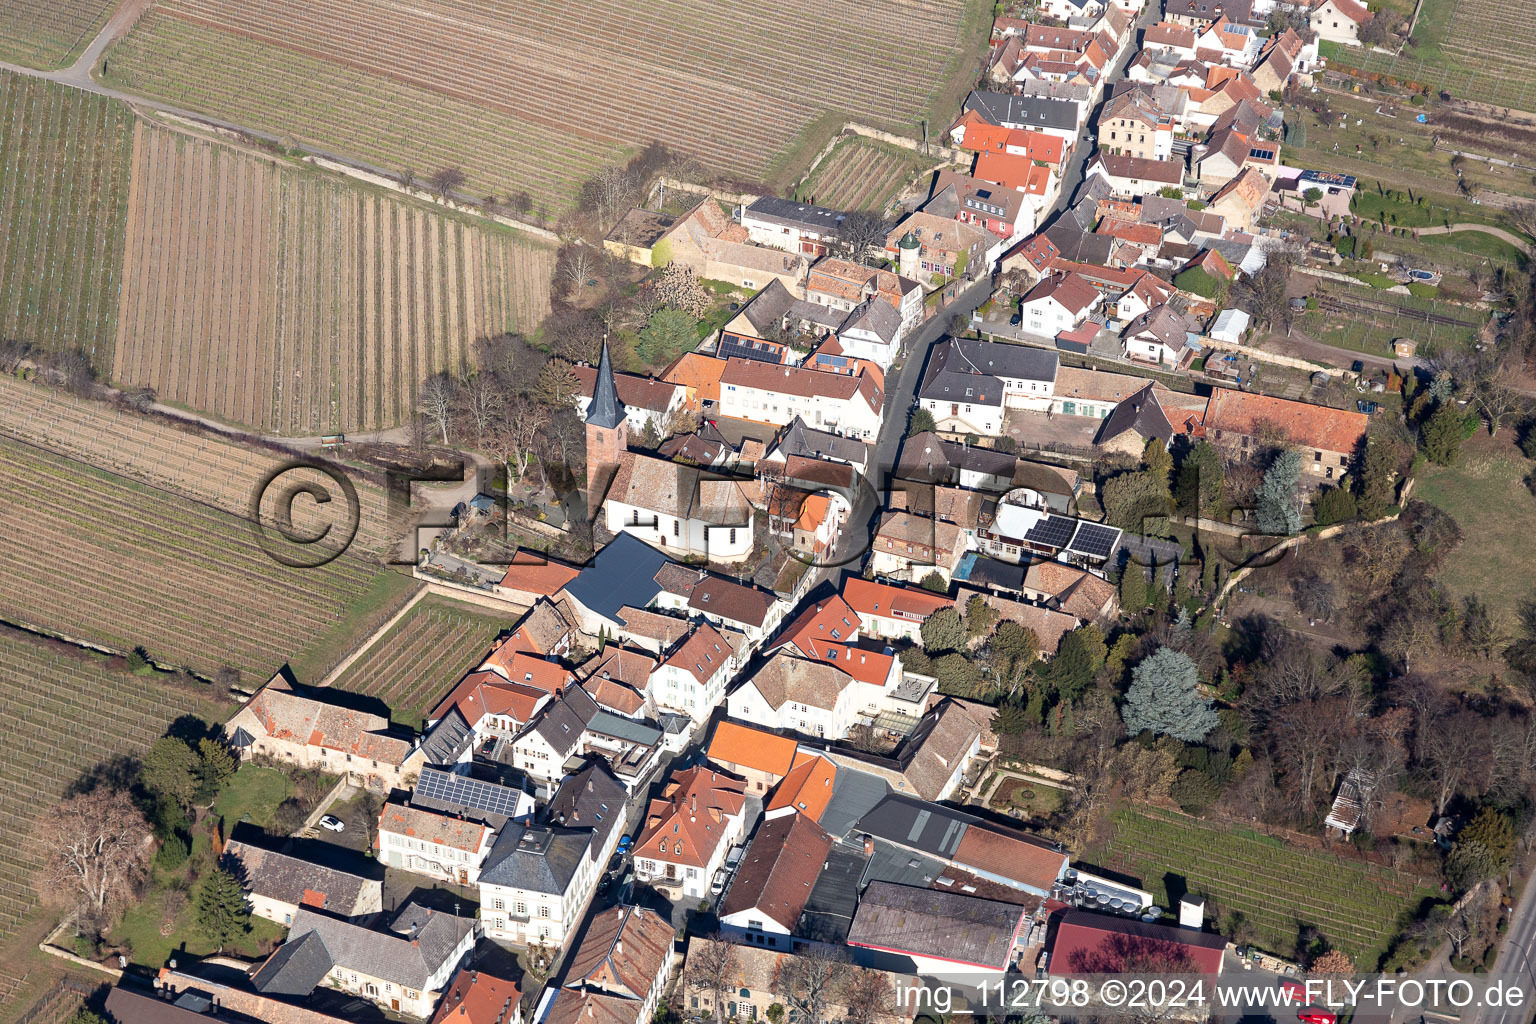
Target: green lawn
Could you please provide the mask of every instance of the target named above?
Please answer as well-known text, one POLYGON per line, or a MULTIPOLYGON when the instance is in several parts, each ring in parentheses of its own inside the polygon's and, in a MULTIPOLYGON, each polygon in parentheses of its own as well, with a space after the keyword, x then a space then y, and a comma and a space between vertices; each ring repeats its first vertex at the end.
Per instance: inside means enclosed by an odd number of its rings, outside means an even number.
MULTIPOLYGON (((164 888, 153 889, 129 910, 111 935, 112 941, 130 946, 132 962, 156 968, 163 966, 172 955, 205 956, 215 954, 216 948, 204 935, 197 922, 194 904, 196 888, 195 884, 171 922, 170 935, 161 935, 166 919, 166 900, 175 898, 164 888)), ((251 917, 252 930, 225 949, 226 953, 251 959, 259 957, 284 936, 285 930, 279 925, 261 918, 251 917)))
POLYGON ((1211 923, 1230 929, 1232 913, 1240 913, 1256 945, 1279 955, 1293 955, 1302 926, 1313 926, 1335 946, 1350 955, 1361 970, 1372 970, 1398 930, 1401 916, 1429 893, 1408 876, 1325 853, 1297 848, 1265 835, 1167 811, 1122 807, 1112 814, 1113 834, 1103 846, 1085 852, 1084 859, 1140 879, 1160 907, 1171 908, 1184 891, 1215 898, 1222 918, 1211 923))
POLYGON ((1512 446, 1514 431, 1506 425, 1498 437, 1489 441, 1484 430, 1465 445, 1456 465, 1448 467, 1427 466, 1419 475, 1413 496, 1438 506, 1456 519, 1464 535, 1462 545, 1447 558, 1438 576, 1457 596, 1477 593, 1496 613, 1513 614, 1517 602, 1531 595, 1535 586, 1527 573, 1512 571, 1511 554, 1527 550, 1531 537, 1536 536, 1536 502, 1522 481, 1534 466, 1512 446))
POLYGON ((252 823, 265 829, 271 827, 276 807, 290 795, 291 787, 286 775, 273 768, 246 763, 226 785, 213 804, 213 810, 223 819, 226 835, 241 821, 247 819, 252 823))

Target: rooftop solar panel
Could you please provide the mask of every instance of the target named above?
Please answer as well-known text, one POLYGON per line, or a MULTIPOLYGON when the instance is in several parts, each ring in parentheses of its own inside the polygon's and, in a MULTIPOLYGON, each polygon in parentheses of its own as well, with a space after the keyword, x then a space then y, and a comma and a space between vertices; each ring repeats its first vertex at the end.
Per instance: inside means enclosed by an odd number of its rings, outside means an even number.
POLYGON ((1056 548, 1065 548, 1072 538, 1077 522, 1071 518, 1050 515, 1043 518, 1025 534, 1024 540, 1030 543, 1056 548))
POLYGON ((1071 550, 1096 558, 1108 558, 1118 542, 1121 533, 1119 529, 1085 522, 1080 525, 1070 544, 1071 550))
POLYGON ((776 350, 750 346, 734 341, 721 341, 718 354, 722 358, 741 358, 778 364, 782 361, 779 354, 776 350))
POLYGON ((429 801, 450 805, 470 808, 514 818, 519 812, 518 804, 521 793, 517 789, 459 775, 452 772, 433 768, 422 768, 411 802, 429 801))

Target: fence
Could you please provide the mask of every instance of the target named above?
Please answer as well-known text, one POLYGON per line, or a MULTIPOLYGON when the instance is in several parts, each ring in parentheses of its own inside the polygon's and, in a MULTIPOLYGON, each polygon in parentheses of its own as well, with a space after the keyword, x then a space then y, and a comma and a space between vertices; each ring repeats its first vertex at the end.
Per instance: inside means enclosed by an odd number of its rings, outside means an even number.
POLYGON ((71 1011, 90 997, 100 985, 67 977, 59 980, 29 1009, 16 1019, 16 1024, 44 1024, 61 1019, 65 1015, 58 1012, 62 1003, 72 1002, 71 1011))

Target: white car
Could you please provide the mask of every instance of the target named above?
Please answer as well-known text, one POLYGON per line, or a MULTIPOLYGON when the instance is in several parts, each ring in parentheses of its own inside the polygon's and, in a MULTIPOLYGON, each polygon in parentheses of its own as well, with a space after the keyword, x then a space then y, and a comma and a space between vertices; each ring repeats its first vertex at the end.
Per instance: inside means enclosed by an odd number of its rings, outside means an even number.
POLYGON ((326 814, 319 819, 319 825, 323 828, 330 831, 339 833, 345 830, 345 823, 340 819, 332 815, 326 814))

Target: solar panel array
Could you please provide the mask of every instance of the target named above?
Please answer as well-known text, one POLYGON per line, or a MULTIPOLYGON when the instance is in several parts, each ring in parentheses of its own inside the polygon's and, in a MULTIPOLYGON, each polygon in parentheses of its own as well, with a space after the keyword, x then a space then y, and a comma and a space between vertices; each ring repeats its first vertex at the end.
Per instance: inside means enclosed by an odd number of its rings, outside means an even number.
POLYGON ((734 358, 741 358, 777 364, 783 362, 780 353, 776 350, 747 345, 733 340, 728 341, 722 340, 719 345, 718 356, 725 359, 734 358))
POLYGON ((429 800, 448 805, 471 808, 511 818, 520 813, 518 805, 521 792, 513 788, 463 776, 447 771, 428 767, 422 769, 412 799, 413 804, 419 799, 429 800))
POLYGON ((1078 521, 1068 517, 1049 515, 1039 520, 1023 537, 1026 542, 1058 549, 1065 548, 1071 541, 1078 521))
POLYGON ((1080 525, 1069 546, 1069 550, 1094 558, 1107 559, 1118 543, 1122 531, 1117 528, 1084 522, 1080 525))

